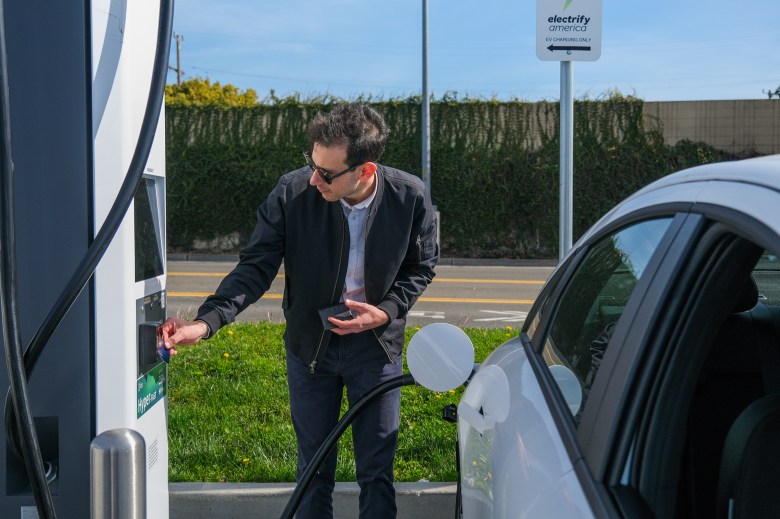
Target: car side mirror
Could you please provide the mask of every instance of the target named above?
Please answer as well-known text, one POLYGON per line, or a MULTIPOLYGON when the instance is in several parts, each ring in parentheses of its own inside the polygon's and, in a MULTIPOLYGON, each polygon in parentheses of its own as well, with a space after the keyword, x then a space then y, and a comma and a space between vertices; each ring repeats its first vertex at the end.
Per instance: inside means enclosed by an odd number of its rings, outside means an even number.
POLYGON ((406 356, 409 369, 417 384, 425 387, 430 390, 440 392, 452 390, 466 382, 472 373, 474 366, 474 350, 472 342, 463 330, 453 325, 444 323, 436 323, 425 326, 414 334, 409 343, 406 356))

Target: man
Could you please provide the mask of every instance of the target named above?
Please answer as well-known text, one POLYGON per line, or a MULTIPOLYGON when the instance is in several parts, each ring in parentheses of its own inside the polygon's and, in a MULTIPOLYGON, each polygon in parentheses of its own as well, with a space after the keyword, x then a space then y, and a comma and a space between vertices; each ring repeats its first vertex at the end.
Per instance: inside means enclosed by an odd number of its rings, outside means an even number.
MULTIPOLYGON (((285 342, 292 419, 298 442, 298 479, 338 420, 344 386, 351 404, 380 383, 402 374, 405 316, 433 278, 438 255, 435 217, 429 194, 418 177, 378 164, 390 131, 379 113, 363 103, 340 104, 327 114, 318 113, 308 127, 311 154, 304 154, 308 166, 284 175, 258 210, 257 224, 249 242, 241 252, 238 264, 200 308, 194 322, 171 318, 160 327, 166 347, 175 353, 175 346, 194 344, 213 335, 219 328, 233 321, 236 315, 263 295, 284 261, 285 288, 282 304, 286 320, 285 342)), ((400 389, 395 389, 371 405, 352 423, 361 518, 396 517, 393 467, 399 418, 400 389)), ((297 518, 332 517, 332 492, 335 482, 336 452, 334 448, 313 480, 298 509, 297 518)))

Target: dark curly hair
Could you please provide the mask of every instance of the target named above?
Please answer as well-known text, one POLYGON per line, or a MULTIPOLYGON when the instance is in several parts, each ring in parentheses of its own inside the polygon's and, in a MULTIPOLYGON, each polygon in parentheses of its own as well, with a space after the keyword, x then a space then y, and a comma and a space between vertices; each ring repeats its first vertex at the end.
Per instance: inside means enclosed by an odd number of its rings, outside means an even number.
POLYGON ((312 149, 315 143, 326 147, 347 145, 347 164, 352 165, 378 161, 382 154, 390 132, 382 116, 373 108, 363 103, 347 103, 337 105, 329 112, 325 113, 319 112, 309 124, 307 134, 312 149))

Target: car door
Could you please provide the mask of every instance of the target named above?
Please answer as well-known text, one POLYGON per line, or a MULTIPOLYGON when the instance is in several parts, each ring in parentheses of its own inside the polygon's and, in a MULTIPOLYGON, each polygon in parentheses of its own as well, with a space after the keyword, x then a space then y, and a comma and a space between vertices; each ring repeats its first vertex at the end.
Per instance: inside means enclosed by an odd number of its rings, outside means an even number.
POLYGON ((655 297, 646 295, 637 313, 652 322, 652 327, 633 327, 624 342, 636 344, 622 356, 608 350, 603 366, 611 375, 599 379, 592 389, 603 405, 586 410, 578 440, 586 446, 583 453, 594 477, 603 483, 613 501, 628 516, 669 517, 776 517, 780 510, 776 491, 752 492, 766 484, 776 488, 780 433, 775 434, 775 440, 762 442, 759 458, 767 462, 765 470, 746 465, 739 479, 748 482, 743 499, 735 499, 727 485, 729 467, 737 465, 747 448, 733 449, 730 437, 751 437, 740 429, 741 420, 756 405, 780 393, 780 354, 780 303, 777 299, 779 240, 777 230, 779 193, 743 183, 719 186, 713 181, 699 195, 701 203, 693 207, 691 216, 699 219, 698 231, 678 242, 680 253, 661 267, 669 272, 655 297), (745 504, 756 503, 758 509, 739 515, 745 504))
POLYGON ((531 311, 520 336, 502 345, 483 362, 464 394, 458 409, 463 517, 585 517, 617 515, 616 510, 583 463, 583 453, 576 436, 582 413, 589 405, 588 394, 603 352, 592 346, 601 338, 605 348, 609 340, 603 335, 616 331, 615 326, 625 315, 632 316, 631 300, 640 297, 649 284, 645 277, 653 277, 676 236, 685 228, 685 217, 669 216, 627 219, 593 235, 586 243, 579 244, 566 263, 556 270, 531 311))

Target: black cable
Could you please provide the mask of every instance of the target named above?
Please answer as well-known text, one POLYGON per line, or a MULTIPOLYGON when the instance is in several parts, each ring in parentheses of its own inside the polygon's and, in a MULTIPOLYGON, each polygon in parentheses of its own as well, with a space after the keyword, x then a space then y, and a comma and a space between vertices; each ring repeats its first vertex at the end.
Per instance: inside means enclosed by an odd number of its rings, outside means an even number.
POLYGON ((18 323, 17 281, 16 277, 13 191, 13 169, 10 127, 10 109, 5 32, 4 2, 0 2, 0 73, 1 77, 0 110, 2 137, 2 243, 2 270, 0 274, 0 290, 2 290, 3 332, 10 387, 6 402, 6 427, 9 444, 24 459, 40 517, 56 518, 50 490, 47 483, 31 409, 27 381, 43 349, 61 321, 90 278, 122 221, 141 178, 151 147, 163 100, 173 16, 173 0, 161 0, 157 44, 151 89, 142 125, 142 131, 125 180, 105 222, 67 286, 32 340, 26 352, 22 353, 21 334, 18 323))
POLYGON ((0 154, 2 161, 0 168, 0 215, 2 222, 0 233, 0 308, 2 312, 2 334, 5 350, 11 400, 16 415, 15 424, 18 430, 25 430, 29 434, 21 434, 21 455, 28 473, 39 516, 54 519, 56 515, 52 498, 48 485, 35 427, 24 366, 23 346, 18 318, 18 292, 17 287, 14 191, 9 86, 5 24, 5 3, 0 0, 0 134, 0 154))
POLYGON ((317 451, 302 475, 282 514, 279 519, 292 519, 308 486, 322 463, 333 448, 338 440, 359 413, 376 398, 393 389, 408 385, 412 385, 416 383, 411 374, 404 374, 381 383, 376 386, 353 405, 349 409, 339 421, 317 451))
MULTIPOLYGON (((60 296, 33 337, 24 354, 24 365, 26 376, 30 376, 42 352, 56 329, 89 280, 123 220, 142 177, 151 148, 164 98, 164 93, 169 57, 173 18, 173 0, 161 0, 157 39, 150 92, 143 118, 140 135, 126 175, 116 199, 101 228, 60 296)), ((5 425, 8 432, 9 446, 18 454, 18 447, 12 426, 15 421, 13 407, 9 405, 11 397, 10 391, 6 399, 5 416, 5 425)))

